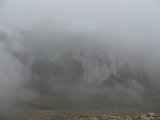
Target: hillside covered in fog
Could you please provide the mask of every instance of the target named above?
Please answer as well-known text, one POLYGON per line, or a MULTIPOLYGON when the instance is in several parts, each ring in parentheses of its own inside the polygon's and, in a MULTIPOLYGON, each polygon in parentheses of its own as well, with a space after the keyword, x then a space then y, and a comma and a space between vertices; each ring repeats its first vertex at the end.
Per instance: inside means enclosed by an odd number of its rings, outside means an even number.
MULTIPOLYGON (((0 119, 4 116, 26 114, 23 116, 30 116, 26 113, 36 112, 34 116, 44 114, 49 117, 48 113, 56 112, 56 109, 67 111, 70 109, 75 110, 80 110, 95 109, 101 113, 100 109, 111 110, 115 109, 120 111, 126 110, 126 114, 130 110, 138 113, 138 111, 151 111, 159 112, 160 108, 160 35, 160 2, 157 0, 44 0, 0 0, 0 119)), ((151 114, 145 114, 151 117, 156 115, 151 114)))
MULTIPOLYGON (((34 29, 30 30, 22 29, 18 28, 12 29, 5 28, 5 30, 1 30, 0 34, 1 36, 1 45, 5 48, 1 50, 9 55, 7 59, 16 66, 13 72, 10 68, 6 68, 8 72, 10 70, 14 76, 7 76, 13 78, 17 72, 21 72, 22 74, 16 76, 24 79, 17 83, 19 84, 11 84, 12 88, 17 90, 17 86, 22 89, 20 99, 27 95, 32 96, 31 91, 36 94, 43 95, 50 95, 57 99, 57 95, 62 97, 64 101, 69 101, 75 105, 98 107, 117 106, 123 107, 136 106, 146 108, 159 109, 159 88, 160 84, 159 81, 160 75, 159 77, 160 68, 159 64, 154 61, 150 61, 150 56, 144 55, 140 55, 135 51, 128 48, 123 48, 123 44, 117 44, 116 41, 121 38, 103 34, 101 33, 81 33, 73 32, 68 30, 44 28, 39 30, 34 29)), ((9 63, 5 64, 9 66, 9 63)))

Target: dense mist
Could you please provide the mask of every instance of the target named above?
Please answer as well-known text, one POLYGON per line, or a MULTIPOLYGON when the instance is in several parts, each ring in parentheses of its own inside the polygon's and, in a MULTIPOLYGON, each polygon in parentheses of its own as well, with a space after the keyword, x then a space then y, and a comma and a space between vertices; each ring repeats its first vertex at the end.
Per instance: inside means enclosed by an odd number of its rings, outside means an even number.
POLYGON ((40 0, 2 0, 0 3, 0 75, 0 111, 4 112, 16 108, 17 103, 29 101, 42 96, 52 96, 56 100, 63 101, 62 107, 75 108, 93 108, 128 107, 130 108, 135 107, 158 111, 160 108, 160 73, 160 56, 159 51, 160 37, 159 33, 160 29, 160 14, 159 2, 155 0, 136 0, 132 1, 126 0, 80 0, 63 0, 59 1, 53 0, 48 0, 44 1, 40 0))

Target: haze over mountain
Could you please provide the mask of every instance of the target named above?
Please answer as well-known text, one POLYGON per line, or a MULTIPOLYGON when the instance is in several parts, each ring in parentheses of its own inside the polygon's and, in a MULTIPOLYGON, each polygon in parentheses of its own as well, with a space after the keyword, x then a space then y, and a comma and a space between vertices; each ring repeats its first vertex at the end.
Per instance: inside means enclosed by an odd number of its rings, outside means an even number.
POLYGON ((129 107, 136 106, 153 110, 160 110, 160 105, 159 101, 160 99, 160 74, 160 56, 159 51, 160 37, 159 33, 160 29, 160 9, 157 0, 136 0, 132 1, 124 0, 103 0, 99 1, 93 0, 70 0, 64 1, 48 0, 44 1, 40 0, 2 0, 0 4, 0 52, 0 109, 3 113, 5 109, 14 108, 15 102, 20 101, 28 101, 38 96, 51 95, 56 98, 62 95, 67 100, 71 102, 73 106, 94 106, 101 108, 111 106, 129 107))

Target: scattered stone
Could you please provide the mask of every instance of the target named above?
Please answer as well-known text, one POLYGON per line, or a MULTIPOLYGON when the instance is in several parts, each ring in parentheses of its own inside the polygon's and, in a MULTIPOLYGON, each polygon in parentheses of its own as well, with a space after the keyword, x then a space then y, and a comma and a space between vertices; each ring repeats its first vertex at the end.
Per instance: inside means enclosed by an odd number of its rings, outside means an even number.
POLYGON ((94 115, 96 116, 92 115, 81 115, 79 116, 79 120, 160 120, 160 116, 159 116, 154 113, 146 113, 148 114, 143 114, 139 116, 128 116, 124 117, 109 115, 106 114, 102 115, 94 115))
POLYGON ((148 113, 149 116, 155 118, 159 116, 154 113, 150 113, 152 112, 148 113))

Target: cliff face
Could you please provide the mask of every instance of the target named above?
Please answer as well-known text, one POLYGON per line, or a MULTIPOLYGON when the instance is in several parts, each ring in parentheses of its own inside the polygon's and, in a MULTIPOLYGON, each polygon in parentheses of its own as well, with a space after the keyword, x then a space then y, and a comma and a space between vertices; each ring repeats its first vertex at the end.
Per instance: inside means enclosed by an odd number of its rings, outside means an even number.
MULTIPOLYGON (((135 50, 135 48, 129 48, 133 46, 127 46, 127 47, 120 42, 119 38, 102 38, 101 35, 87 34, 72 33, 68 32, 64 34, 64 30, 60 35, 60 31, 53 33, 47 33, 43 30, 41 31, 32 31, 31 33, 27 31, 21 31, 25 45, 30 48, 30 53, 32 57, 31 63, 32 65, 31 70, 32 72, 32 68, 36 62, 37 58, 42 60, 46 60, 45 64, 50 64, 48 69, 51 69, 51 75, 46 76, 50 76, 49 81, 53 81, 55 87, 56 83, 60 85, 64 83, 71 83, 71 82, 75 83, 88 84, 96 86, 100 86, 100 89, 107 89, 104 91, 112 91, 112 90, 124 92, 130 94, 140 91, 140 97, 145 91, 148 93, 153 90, 158 91, 159 87, 159 64, 152 61, 150 62, 152 55, 146 56, 140 53, 137 53, 138 50, 135 50), (77 65, 80 66, 71 70, 72 67, 77 65), (53 70, 54 69, 59 69, 58 73, 53 70), (52 66, 54 68, 49 68, 52 66), (74 71, 79 71, 77 73, 74 71), (75 77, 74 75, 79 76, 75 77), (60 83, 57 81, 61 81, 60 83)), ((43 66, 42 69, 42 74, 39 76, 43 76, 43 66)))
POLYGON ((76 51, 73 55, 75 59, 81 62, 84 69, 83 80, 87 83, 93 83, 100 84, 104 83, 107 84, 107 82, 113 83, 116 82, 120 84, 127 85, 130 81, 136 81, 138 85, 139 84, 145 87, 150 87, 150 88, 156 85, 156 77, 155 73, 159 71, 153 67, 149 67, 146 60, 140 57, 136 56, 134 56, 123 53, 122 54, 117 51, 111 52, 114 50, 110 49, 104 49, 99 46, 89 46, 85 45, 81 48, 83 49, 73 50, 76 51))
POLYGON ((53 34, 43 31, 28 31, 18 30, 14 33, 11 34, 15 37, 12 42, 10 38, 7 38, 8 34, 3 34, 1 42, 5 43, 9 46, 8 52, 9 50, 15 59, 25 68, 23 78, 22 86, 26 89, 31 89, 43 94, 61 95, 73 101, 82 103, 88 102, 87 105, 93 102, 93 104, 106 105, 107 103, 110 105, 118 103, 119 105, 123 100, 123 104, 128 104, 133 102, 140 103, 147 103, 152 102, 158 103, 160 98, 159 96, 160 84, 159 80, 160 76, 159 74, 160 68, 159 64, 151 61, 150 54, 148 58, 129 49, 121 46, 113 41, 112 43, 112 39, 106 38, 101 40, 99 35, 97 39, 94 35, 80 35, 76 33, 74 34, 69 33, 63 34, 64 30, 61 34, 58 32, 53 34), (15 39, 17 47, 13 46, 16 44, 11 44, 14 40, 15 39), (19 37, 13 35, 18 33, 19 37), (23 48, 20 52, 18 49, 23 48))

